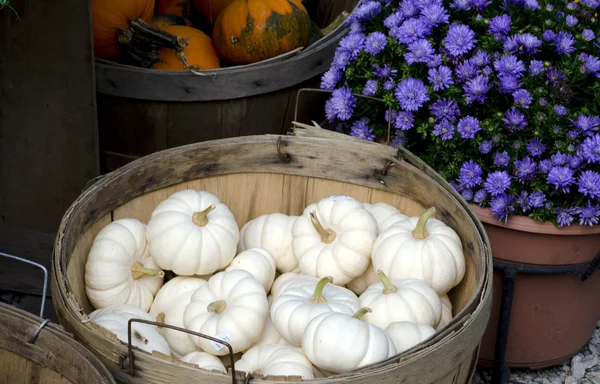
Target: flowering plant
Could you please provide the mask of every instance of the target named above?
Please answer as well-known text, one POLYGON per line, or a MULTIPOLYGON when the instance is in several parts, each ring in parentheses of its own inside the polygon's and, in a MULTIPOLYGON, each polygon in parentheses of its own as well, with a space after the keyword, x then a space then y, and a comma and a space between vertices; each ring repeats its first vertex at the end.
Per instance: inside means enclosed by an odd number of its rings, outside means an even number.
POLYGON ((578 221, 580 225, 598 225, 600 213, 600 80, 600 46, 598 14, 599 0, 577 0, 571 2, 531 0, 366 0, 345 20, 351 32, 339 42, 332 65, 321 79, 321 88, 334 91, 325 106, 327 120, 341 122, 350 135, 372 141, 388 137, 388 123, 391 118, 393 146, 401 145, 413 152, 448 180, 467 201, 490 209, 497 218, 506 222, 510 215, 524 215, 562 227, 578 221), (358 97, 352 93, 379 98, 384 102, 358 97))

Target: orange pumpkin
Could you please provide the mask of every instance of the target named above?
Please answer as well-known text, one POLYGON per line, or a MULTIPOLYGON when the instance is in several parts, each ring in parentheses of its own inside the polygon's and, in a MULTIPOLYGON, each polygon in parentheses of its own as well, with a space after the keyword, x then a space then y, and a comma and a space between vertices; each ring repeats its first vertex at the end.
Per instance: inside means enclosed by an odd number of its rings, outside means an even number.
POLYGON ((91 4, 92 12, 92 19, 94 43, 94 52, 96 57, 106 59, 116 59, 120 57, 122 51, 117 39, 117 35, 119 31, 129 28, 129 23, 133 20, 140 18, 149 23, 154 13, 154 0, 92 0, 91 4))
POLYGON ((159 16, 164 15, 174 15, 182 17, 185 15, 187 16, 186 12, 186 8, 189 4, 189 0, 156 0, 155 15, 159 16))
MULTIPOLYGON (((199 30, 186 26, 169 25, 161 27, 161 29, 178 37, 189 38, 188 43, 184 50, 184 55, 189 65, 198 67, 201 70, 206 70, 220 68, 220 64, 218 56, 211 39, 205 34, 199 30)), ((168 48, 161 48, 158 53, 159 60, 151 67, 155 69, 172 70, 184 70, 188 69, 177 56, 176 50, 168 48)))
POLYGON ((166 26, 174 25, 185 26, 186 24, 185 20, 182 17, 170 14, 166 14, 164 15, 156 16, 152 17, 150 24, 159 28, 162 28, 166 26))
POLYGON ((202 15, 206 19, 212 24, 214 23, 220 13, 230 4, 235 0, 193 0, 193 5, 202 15))
POLYGON ((213 42, 221 58, 232 64, 248 64, 264 60, 290 51, 299 47, 307 47, 311 34, 311 21, 307 12, 300 0, 236 0, 222 11, 217 18, 213 30, 213 42))

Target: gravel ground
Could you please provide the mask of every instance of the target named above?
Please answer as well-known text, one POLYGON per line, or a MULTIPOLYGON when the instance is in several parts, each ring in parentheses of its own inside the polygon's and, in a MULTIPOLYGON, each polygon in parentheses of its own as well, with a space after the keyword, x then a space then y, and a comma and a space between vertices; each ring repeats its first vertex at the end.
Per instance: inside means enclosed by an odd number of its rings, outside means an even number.
MULTIPOLYGON (((595 332, 587 345, 580 350, 572 359, 554 367, 538 370, 511 370, 510 384, 524 384, 528 383, 537 384, 600 384, 600 321, 597 322, 595 332)), ((486 369, 479 369, 474 378, 472 384, 486 384, 491 383, 491 371, 486 369)))

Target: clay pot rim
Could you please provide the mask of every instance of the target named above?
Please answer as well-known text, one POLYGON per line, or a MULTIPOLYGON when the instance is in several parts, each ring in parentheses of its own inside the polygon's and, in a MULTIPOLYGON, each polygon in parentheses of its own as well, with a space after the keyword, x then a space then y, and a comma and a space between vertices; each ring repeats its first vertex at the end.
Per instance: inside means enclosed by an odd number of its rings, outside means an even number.
POLYGON ((600 225, 588 226, 582 226, 578 224, 573 224, 568 227, 559 228, 550 222, 540 222, 525 216, 512 216, 508 219, 507 223, 501 222, 492 214, 489 208, 484 208, 472 203, 470 206, 471 209, 483 223, 514 230, 525 232, 549 235, 569 236, 580 235, 589 235, 600 234, 600 225))

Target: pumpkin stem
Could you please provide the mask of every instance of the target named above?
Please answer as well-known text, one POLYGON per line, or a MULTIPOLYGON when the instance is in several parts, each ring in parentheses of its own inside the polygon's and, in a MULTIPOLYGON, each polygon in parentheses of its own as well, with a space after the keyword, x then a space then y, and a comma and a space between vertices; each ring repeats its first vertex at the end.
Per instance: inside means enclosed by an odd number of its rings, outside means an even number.
POLYGON ((144 268, 142 264, 138 262, 137 262, 132 266, 131 270, 132 274, 134 280, 138 280, 143 278, 146 277, 158 277, 163 278, 164 276, 164 272, 165 271, 146 268, 144 268))
POLYGON ((202 227, 208 224, 208 217, 207 219, 208 214, 216 208, 217 207, 213 204, 212 203, 209 207, 204 210, 203 211, 194 213, 192 217, 192 220, 197 226, 202 227))
POLYGON ((377 274, 384 286, 383 293, 384 294, 394 293, 397 292, 398 288, 392 284, 388 277, 386 276, 384 272, 379 269, 378 268, 377 273, 377 274))
POLYGON ((211 303, 207 306, 207 311, 209 312, 213 312, 217 314, 220 314, 224 312, 227 307, 227 302, 224 300, 218 300, 211 303))
POLYGON ((367 307, 362 307, 355 313, 353 317, 357 319, 362 320, 365 314, 366 315, 368 313, 372 313, 372 309, 371 309, 367 307))
POLYGON ((156 322, 164 324, 165 322, 165 318, 166 316, 164 312, 161 312, 157 315, 156 322))
POLYGON ((309 302, 316 304, 325 303, 328 301, 322 296, 322 292, 324 288, 327 283, 331 283, 333 282, 333 278, 328 276, 319 280, 319 281, 316 286, 313 296, 309 298, 309 302))
POLYGON ((435 216, 436 211, 435 206, 427 210, 420 216, 415 228, 412 232, 412 236, 416 239, 422 240, 426 239, 429 235, 426 230, 427 221, 431 218, 435 216))
POLYGON ((316 214, 316 210, 310 213, 311 221, 314 227, 321 237, 321 240, 323 243, 330 244, 336 239, 336 232, 330 229, 325 229, 319 221, 316 214))
POLYGON ((346 11, 342 11, 342 13, 337 16, 330 24, 320 30, 323 36, 325 36, 330 33, 334 31, 337 27, 341 25, 348 16, 350 14, 346 11))

